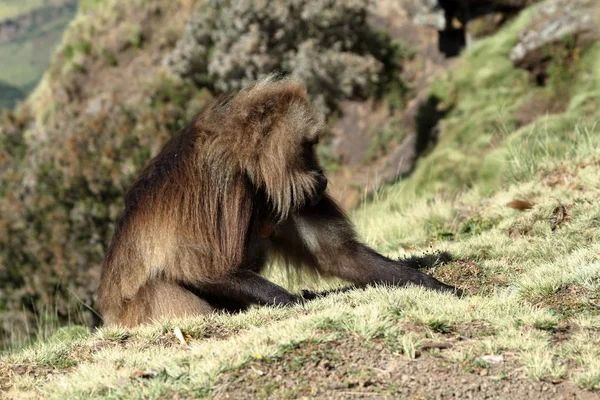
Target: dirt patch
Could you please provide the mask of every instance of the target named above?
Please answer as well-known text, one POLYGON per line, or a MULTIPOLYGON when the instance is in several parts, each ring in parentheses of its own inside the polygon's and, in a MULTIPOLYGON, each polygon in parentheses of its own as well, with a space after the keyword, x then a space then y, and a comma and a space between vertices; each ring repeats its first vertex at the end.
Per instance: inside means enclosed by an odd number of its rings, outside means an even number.
POLYGON ((592 159, 588 161, 575 164, 566 162, 561 163, 551 169, 542 169, 540 173, 541 182, 547 187, 554 188, 558 186, 562 186, 572 190, 580 191, 585 189, 582 182, 580 182, 576 179, 581 171, 587 168, 593 168, 598 170, 600 163, 600 158, 596 156, 592 159))
POLYGON ((575 188, 574 183, 580 169, 585 168, 590 164, 583 164, 575 165, 564 162, 550 170, 541 170, 541 179, 543 184, 548 187, 553 188, 557 186, 564 186, 572 189, 575 188))
POLYGON ((288 398, 350 399, 399 398, 432 399, 467 398, 556 399, 599 399, 600 395, 580 390, 567 383, 556 384, 532 381, 524 377, 514 360, 509 357, 499 357, 488 360, 478 359, 468 365, 450 364, 429 354, 417 359, 410 359, 390 351, 388 346, 379 341, 365 341, 355 336, 350 337, 327 343, 303 343, 276 359, 251 361, 240 369, 222 374, 213 385, 212 397, 222 399, 259 398, 277 399, 288 398))
POLYGON ((548 95, 548 93, 540 93, 531 97, 531 98, 519 105, 515 111, 514 116, 518 127, 522 127, 531 123, 539 117, 547 115, 563 113, 567 108, 570 98, 567 96, 558 96, 548 95))
POLYGON ((34 381, 41 381, 50 377, 55 373, 71 372, 78 363, 78 361, 70 356, 59 359, 56 366, 46 366, 33 363, 0 364, 0 398, 2 398, 2 392, 8 392, 14 385, 13 377, 20 377, 28 375, 36 380, 34 381))
POLYGON ((461 260, 432 269, 427 272, 444 283, 460 288, 468 295, 485 295, 493 292, 495 286, 507 283, 500 276, 496 277, 487 275, 480 264, 469 261, 463 261, 461 260))
POLYGON ((494 335, 496 332, 496 330, 492 324, 486 321, 474 321, 467 323, 459 323, 454 326, 454 332, 458 335, 457 339, 460 340, 471 339, 485 337, 494 335))
POLYGON ((97 340, 85 345, 75 347, 61 356, 49 361, 42 363, 33 361, 18 363, 0 363, 0 398, 2 398, 1 392, 7 392, 14 386, 13 377, 28 375, 38 381, 46 379, 50 377, 54 374, 62 374, 70 372, 81 362, 89 362, 93 360, 95 354, 99 351, 107 347, 122 345, 116 341, 102 340, 97 340))
POLYGON ((2 393, 7 393, 13 386, 13 377, 18 376, 29 375, 33 377, 37 380, 42 379, 56 370, 52 368, 44 368, 31 364, 18 364, 12 365, 4 364, 0 364, 0 398, 2 398, 2 393))
POLYGON ((557 313, 566 317, 570 317, 583 314, 600 315, 600 293, 592 291, 579 285, 569 284, 562 287, 553 294, 534 299, 531 303, 548 308, 557 313))

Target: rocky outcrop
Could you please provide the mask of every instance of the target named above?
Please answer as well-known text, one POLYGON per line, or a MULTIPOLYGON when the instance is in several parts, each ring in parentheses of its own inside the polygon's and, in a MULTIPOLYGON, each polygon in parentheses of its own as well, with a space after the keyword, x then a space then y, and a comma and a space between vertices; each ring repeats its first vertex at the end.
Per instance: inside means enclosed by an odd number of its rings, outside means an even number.
POLYGON ((439 32, 439 48, 447 57, 457 56, 467 44, 470 38, 476 38, 486 36, 495 32, 508 20, 523 8, 540 0, 427 0, 423 1, 411 0, 406 0, 402 2, 416 25, 434 28, 439 32))
POLYGON ((438 0, 426 0, 424 1, 406 1, 405 3, 409 14, 412 15, 413 22, 417 25, 430 27, 440 31, 444 30, 447 25, 444 10, 438 0))
POLYGON ((600 3, 596 0, 548 0, 537 7, 531 20, 520 34, 519 41, 510 54, 510 58, 515 66, 523 68, 539 73, 545 69, 552 56, 552 46, 564 44, 574 48, 584 48, 600 37, 599 21, 600 17, 600 3))
POLYGON ((368 22, 372 29, 384 29, 392 39, 403 41, 412 51, 413 56, 403 62, 400 74, 402 81, 410 87, 411 95, 405 97, 401 107, 395 108, 384 102, 377 102, 372 99, 364 101, 343 101, 340 105, 340 114, 331 125, 333 137, 331 152, 341 166, 332 174, 332 194, 347 208, 353 207, 363 198, 365 193, 410 174, 423 148, 432 142, 435 135, 423 124, 417 123, 428 100, 428 87, 433 79, 453 64, 454 59, 446 57, 439 49, 439 22, 424 23, 428 13, 443 13, 436 0, 427 1, 415 0, 379 0, 369 10, 368 22))

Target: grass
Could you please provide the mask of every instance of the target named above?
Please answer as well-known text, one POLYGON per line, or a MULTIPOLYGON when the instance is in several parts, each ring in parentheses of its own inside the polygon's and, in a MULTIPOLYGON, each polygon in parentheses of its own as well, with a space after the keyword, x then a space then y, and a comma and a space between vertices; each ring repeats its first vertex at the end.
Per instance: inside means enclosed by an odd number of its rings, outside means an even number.
POLYGON ((17 40, 0 44, 0 59, 2 59, 2 71, 0 75, 1 79, 14 85, 20 87, 31 87, 39 80, 43 72, 49 64, 50 60, 50 56, 54 45, 58 43, 64 29, 71 18, 65 17, 50 24, 42 26, 27 34, 17 40))
MULTIPOLYGON (((600 136, 596 101, 600 92, 600 47, 595 46, 583 54, 563 112, 541 113, 520 127, 515 116, 520 103, 534 92, 546 93, 553 88, 536 88, 524 72, 513 69, 506 57, 527 17, 527 12, 497 35, 475 44, 462 63, 432 89, 452 109, 442 123, 443 134, 437 147, 421 161, 414 176, 380 192, 351 215, 364 241, 391 257, 441 250, 455 255, 455 261, 428 271, 440 279, 463 288, 470 296, 460 299, 414 287, 393 289, 378 287, 339 293, 292 308, 257 307, 239 315, 215 314, 197 318, 164 322, 131 330, 104 328, 92 333, 73 326, 25 349, 0 355, 0 386, 9 398, 150 398, 205 397, 219 391, 221 376, 234 375, 255 367, 257 360, 265 364, 276 364, 287 354, 298 371, 325 359, 340 358, 334 346, 330 352, 313 352, 309 357, 295 352, 305 343, 336 344, 352 337, 365 347, 383 343, 396 358, 418 361, 430 357, 442 365, 454 365, 473 375, 494 369, 496 360, 511 360, 506 369, 489 378, 490 382, 525 379, 559 384, 565 380, 581 390, 600 390, 600 207, 600 136), (521 211, 509 205, 515 200, 526 201, 530 207, 521 211), (173 330, 182 330, 186 343, 182 345, 173 330), (437 342, 450 346, 430 346, 437 342)), ((304 285, 313 289, 338 287, 340 282, 311 281, 304 285)), ((259 390, 262 394, 277 393, 275 381, 259 390)), ((286 284, 285 278, 272 269, 270 279, 286 284)))
MULTIPOLYGON (((294 308, 256 308, 239 315, 216 314, 200 318, 169 322, 128 331, 108 327, 92 334, 79 330, 63 333, 20 352, 3 355, 0 364, 13 374, 11 394, 22 396, 43 394, 48 398, 154 398, 208 390, 220 374, 235 370, 256 359, 274 360, 304 341, 328 342, 349 334, 358 336, 365 343, 382 338, 392 348, 409 358, 417 358, 425 339, 455 340, 453 349, 436 352, 436 356, 445 362, 471 365, 466 369, 476 371, 486 368, 479 358, 492 355, 517 354, 518 364, 529 379, 557 382, 567 379, 586 391, 598 389, 600 382, 599 356, 600 308, 596 306, 600 292, 600 247, 596 240, 600 232, 600 207, 595 200, 600 194, 600 138, 595 131, 582 129, 589 136, 573 148, 570 161, 548 159, 538 165, 537 179, 523 179, 490 196, 484 196, 476 188, 453 199, 415 200, 410 207, 399 209, 404 192, 400 185, 390 195, 365 206, 353 215, 359 230, 369 243, 393 256, 405 254, 407 241, 418 247, 415 251, 433 248, 450 251, 461 259, 475 261, 485 276, 504 278, 490 284, 491 294, 480 294, 481 288, 466 281, 456 282, 472 295, 463 299, 415 288, 393 289, 378 287, 337 294, 294 308), (575 300, 591 305, 575 314, 557 312, 552 306, 552 298, 565 287, 581 287, 578 299, 564 298, 564 306, 575 300), (470 213, 499 222, 463 235, 457 222, 470 213), (552 232, 550 219, 557 202, 565 205, 570 216, 552 232), (525 198, 535 205, 530 210, 518 211, 506 205, 514 198, 525 198), (433 219, 437 225, 454 233, 451 239, 440 239, 428 224, 433 219), (34 372, 16 375, 19 365, 32 365, 32 371, 52 371, 51 378, 40 377, 34 372), (187 345, 180 346, 172 330, 179 326, 187 339, 187 345), (509 233, 513 226, 520 226, 519 235, 509 233), (456 341, 457 335, 471 337, 468 341, 456 341), (562 332, 564 337, 557 343, 557 332, 562 332), (466 215, 456 215, 457 208, 466 215)), ((460 271, 464 264, 456 262, 431 272, 438 276, 448 269, 460 271)))
POLYGON ((0 109, 5 109, 12 108, 17 101, 24 98, 26 94, 22 90, 17 87, 7 84, 4 82, 0 81, 0 92, 3 94, 0 97, 0 109))
POLYGON ((569 151, 573 138, 578 137, 575 131, 582 120, 592 121, 600 114, 596 99, 599 94, 600 82, 597 66, 600 61, 600 43, 586 49, 575 49, 581 58, 575 63, 568 64, 561 58, 559 49, 549 68, 550 77, 545 87, 537 86, 535 80, 524 70, 513 68, 508 56, 517 41, 518 33, 530 20, 531 10, 525 10, 513 21, 495 35, 474 43, 458 64, 432 85, 431 94, 439 99, 448 112, 442 122, 439 143, 428 157, 421 160, 413 176, 405 182, 406 190, 422 196, 433 196, 440 193, 454 195, 466 187, 475 187, 484 192, 490 193, 499 186, 511 182, 511 162, 506 162, 506 153, 516 151, 532 153, 530 157, 520 157, 521 162, 543 162, 547 157, 543 151, 553 152, 552 156, 569 151), (545 147, 540 147, 535 141, 527 140, 527 136, 539 137, 539 133, 546 136, 545 147), (528 144, 527 148, 521 148, 523 140, 528 144))

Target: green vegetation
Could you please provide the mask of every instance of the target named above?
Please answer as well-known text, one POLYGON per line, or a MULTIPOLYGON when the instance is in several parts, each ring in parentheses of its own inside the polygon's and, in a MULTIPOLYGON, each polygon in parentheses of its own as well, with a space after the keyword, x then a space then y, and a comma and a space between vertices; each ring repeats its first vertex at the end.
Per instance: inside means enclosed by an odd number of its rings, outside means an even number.
POLYGON ((302 79, 314 104, 327 116, 336 112, 341 101, 347 99, 385 98, 390 108, 399 108, 405 104, 408 90, 398 73, 402 63, 413 55, 414 51, 404 41, 394 40, 386 33, 373 28, 367 21, 369 3, 362 0, 356 2, 319 0, 279 0, 257 6, 251 2, 208 0, 202 2, 191 17, 188 28, 174 50, 165 61, 170 70, 181 77, 188 78, 201 87, 209 88, 216 94, 231 90, 238 90, 275 72, 294 75, 302 79), (253 27, 249 31, 239 27, 253 27), (280 37, 273 41, 274 34, 280 37))
POLYGON ((51 24, 40 26, 17 40, 0 44, 0 58, 2 61, 2 67, 0 70, 0 79, 30 91, 39 80, 43 72, 49 64, 53 48, 60 38, 70 19, 69 15, 59 20, 55 21, 51 24))
MULTIPOLYGON (((466 372, 491 368, 488 359, 516 353, 516 363, 530 379, 557 382, 566 379, 587 390, 600 390, 600 314, 598 306, 600 291, 599 234, 600 206, 596 200, 600 194, 600 140, 597 131, 581 128, 572 143, 569 160, 540 152, 534 168, 522 158, 531 158, 525 153, 513 155, 512 175, 520 179, 487 196, 476 187, 454 199, 414 200, 409 208, 405 206, 408 197, 415 196, 400 185, 390 189, 387 196, 365 206, 353 215, 361 233, 371 245, 400 256, 408 244, 424 249, 430 246, 449 251, 461 260, 431 271, 437 276, 465 288, 471 296, 459 299, 417 288, 399 289, 372 288, 333 295, 296 308, 256 308, 246 313, 233 316, 222 314, 161 324, 129 331, 111 328, 92 335, 70 334, 67 339, 38 344, 25 351, 7 355, 0 362, 10 369, 12 365, 31 364, 52 373, 50 380, 27 374, 13 378, 15 394, 34 395, 40 390, 50 398, 98 398, 105 397, 154 398, 196 392, 207 394, 219 389, 219 376, 236 373, 258 358, 264 363, 277 363, 280 358, 308 341, 323 343, 344 340, 345 334, 356 335, 366 342, 380 340, 410 358, 418 357, 426 340, 450 342, 453 347, 435 352, 435 357, 446 362, 463 364, 466 372), (427 227, 432 219, 460 236, 461 219, 473 226, 484 225, 458 240, 440 240, 427 227), (558 202, 564 205, 568 215, 553 232, 550 222, 558 202), (528 199, 534 206, 521 212, 506 205, 512 199, 528 199), (490 295, 477 276, 473 276, 468 263, 476 263, 484 279, 495 291, 490 295), (180 346, 172 332, 176 326, 182 330, 189 345, 180 346)), ((554 142, 544 136, 529 139, 546 149, 554 142)), ((297 365, 309 362, 301 358, 294 358, 297 365)), ((495 381, 507 379, 499 374, 495 381)))
POLYGON ((390 147, 391 142, 399 143, 404 139, 404 135, 402 131, 402 125, 400 119, 393 119, 387 123, 386 126, 374 132, 366 156, 367 161, 372 161, 385 154, 390 147))
POLYGON ((440 140, 433 152, 419 163, 414 175, 406 183, 408 191, 414 191, 421 196, 439 193, 455 194, 466 186, 476 186, 486 193, 511 180, 513 163, 510 159, 513 152, 534 153, 532 157, 519 157, 527 163, 546 158, 543 153, 548 150, 554 155, 569 154, 573 140, 578 138, 575 131, 579 123, 587 120, 590 127, 599 114, 598 105, 591 100, 598 95, 599 78, 597 70, 600 48, 598 44, 587 50, 576 49, 566 40, 562 46, 548 51, 555 55, 548 69, 549 76, 546 86, 540 87, 526 71, 513 68, 508 56, 517 39, 517 34, 529 20, 530 12, 525 11, 514 21, 494 36, 475 43, 455 67, 435 82, 431 91, 449 111, 442 122, 440 140), (541 142, 535 139, 546 135, 545 148, 540 147, 541 142), (575 61, 566 54, 577 54, 575 61))
POLYGON ((0 109, 7 109, 12 108, 17 101, 25 97, 25 93, 17 87, 8 84, 4 82, 0 81, 0 92, 2 95, 0 98, 0 109))
POLYGON ((117 66, 118 64, 117 58, 115 56, 111 51, 107 49, 103 49, 102 52, 102 56, 105 63, 110 66, 117 66))

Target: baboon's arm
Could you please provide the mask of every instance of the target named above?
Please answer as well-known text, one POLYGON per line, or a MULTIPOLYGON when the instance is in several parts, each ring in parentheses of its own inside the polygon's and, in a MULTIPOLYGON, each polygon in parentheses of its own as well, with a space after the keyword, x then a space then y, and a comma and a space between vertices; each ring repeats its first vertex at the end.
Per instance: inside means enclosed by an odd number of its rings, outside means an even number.
POLYGON ((455 292, 460 295, 460 291, 442 283, 430 276, 417 270, 411 262, 394 261, 380 254, 357 240, 355 232, 345 215, 330 197, 325 196, 316 206, 308 207, 279 226, 271 239, 274 247, 289 262, 293 262, 314 268, 322 275, 339 277, 360 286, 377 283, 400 286, 412 283, 440 291, 455 292))
POLYGON ((290 305, 300 303, 302 298, 290 293, 283 288, 271 282, 265 278, 254 272, 249 270, 238 270, 229 275, 225 278, 209 283, 204 283, 196 287, 195 292, 202 297, 209 299, 220 298, 227 304, 236 305, 242 309, 249 304, 270 305, 274 306, 281 305, 290 305))

